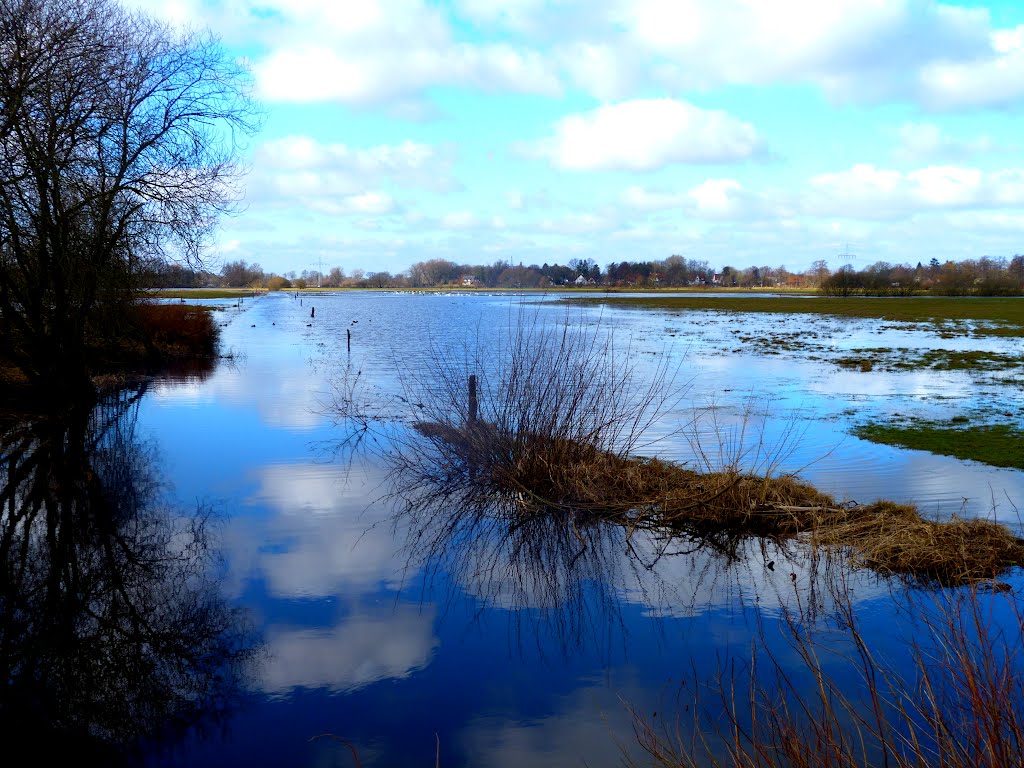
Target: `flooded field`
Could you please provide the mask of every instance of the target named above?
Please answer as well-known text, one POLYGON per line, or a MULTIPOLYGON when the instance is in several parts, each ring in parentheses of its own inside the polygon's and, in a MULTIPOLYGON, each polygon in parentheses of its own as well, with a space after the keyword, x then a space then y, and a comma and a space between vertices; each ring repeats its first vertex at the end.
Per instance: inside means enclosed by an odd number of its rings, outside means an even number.
MULTIPOLYGON (((122 497, 148 508, 165 533, 135 531, 149 550, 157 539, 168 552, 205 552, 162 580, 190 586, 163 594, 167 605, 196 605, 198 592, 218 628, 170 617, 183 645, 203 648, 206 668, 230 668, 233 674, 193 680, 188 697, 197 710, 180 729, 132 731, 144 737, 139 761, 151 765, 353 765, 352 748, 365 765, 619 765, 626 754, 645 765, 630 713, 674 719, 695 681, 748 662, 755 638, 782 656, 793 652, 780 630, 794 605, 828 623, 833 597, 810 550, 746 540, 729 549, 600 526, 572 536, 542 520, 517 527, 465 518, 457 508, 409 509, 393 488, 385 441, 408 426, 398 423, 353 447, 351 426, 334 408, 340 393, 356 399, 361 413, 390 420, 379 404, 402 402, 440 354, 501 349, 503 333, 527 315, 543 325, 568 322, 607 332, 639 372, 669 370, 679 394, 651 432, 646 454, 680 462, 736 462, 745 469, 793 473, 843 502, 913 501, 927 517, 994 517, 1018 530, 1024 472, 872 443, 850 434, 858 425, 907 417, 1021 425, 1024 339, 948 333, 914 324, 808 316, 580 307, 530 297, 352 292, 331 294, 271 294, 242 302, 218 301, 227 358, 207 377, 153 383, 83 428, 83 450, 137 458, 122 497), (898 363, 941 352, 998 354, 999 365, 964 367, 898 363), (841 363, 870 354, 876 359, 868 370, 841 363), (196 541, 196 516, 203 518, 201 548, 196 541)), ((891 583, 860 570, 844 586, 878 652, 898 662, 914 629, 897 610, 891 583)), ((151 703, 117 715, 124 720, 162 716, 151 703)), ((89 723, 88 699, 77 715, 94 735, 113 725, 89 723)), ((191 662, 171 654, 160 658, 180 676, 191 662)), ((97 577, 100 591, 116 581, 97 577)))

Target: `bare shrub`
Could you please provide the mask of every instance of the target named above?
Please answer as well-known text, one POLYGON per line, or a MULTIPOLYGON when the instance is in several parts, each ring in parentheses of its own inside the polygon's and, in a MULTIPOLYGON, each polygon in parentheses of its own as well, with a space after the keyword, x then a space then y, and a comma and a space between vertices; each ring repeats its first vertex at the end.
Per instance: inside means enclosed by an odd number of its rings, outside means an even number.
POLYGON ((620 348, 606 328, 573 323, 547 324, 540 315, 518 315, 503 338, 484 341, 478 333, 475 345, 432 345, 426 366, 404 379, 402 393, 382 405, 357 394, 359 376, 343 381, 337 392, 337 412, 357 427, 349 435, 357 443, 367 436, 391 466, 395 499, 407 509, 434 509, 457 518, 494 517, 512 521, 553 514, 572 526, 601 521, 666 537, 701 542, 732 558, 752 536, 779 542, 799 538, 813 547, 854 552, 858 563, 886 575, 907 574, 924 581, 951 585, 987 579, 1024 562, 1024 542, 993 521, 926 521, 914 506, 879 502, 867 505, 844 504, 790 475, 777 473, 776 454, 762 440, 748 450, 744 422, 731 450, 724 446, 728 438, 718 429, 717 453, 691 434, 696 458, 693 466, 636 455, 655 447, 658 438, 683 432, 694 422, 667 428, 661 422, 679 404, 678 372, 665 355, 643 366, 629 345, 620 348), (384 429, 388 417, 398 422, 397 430, 384 429))

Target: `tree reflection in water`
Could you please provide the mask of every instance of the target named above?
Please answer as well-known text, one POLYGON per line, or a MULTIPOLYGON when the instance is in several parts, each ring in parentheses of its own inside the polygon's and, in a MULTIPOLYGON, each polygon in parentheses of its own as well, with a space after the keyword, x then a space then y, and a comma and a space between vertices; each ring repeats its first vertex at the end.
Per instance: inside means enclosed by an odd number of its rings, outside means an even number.
POLYGON ((135 436, 137 408, 143 386, 105 397, 100 404, 72 404, 55 413, 6 418, 0 427, 0 672, 4 685, 0 700, 0 728, 9 746, 24 745, 44 756, 56 752, 124 759, 146 741, 162 741, 201 721, 214 722, 232 704, 245 663, 254 647, 238 613, 225 604, 214 582, 217 554, 211 549, 209 509, 184 516, 166 507, 152 447, 135 436))

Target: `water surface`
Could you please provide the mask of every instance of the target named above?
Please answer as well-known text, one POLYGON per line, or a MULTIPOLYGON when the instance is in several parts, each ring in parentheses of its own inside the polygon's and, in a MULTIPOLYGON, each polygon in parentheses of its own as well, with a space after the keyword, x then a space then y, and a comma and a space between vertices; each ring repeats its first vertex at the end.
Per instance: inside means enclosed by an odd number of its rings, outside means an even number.
MULTIPOLYGON (((860 421, 902 413, 941 417, 980 408, 998 409, 1021 422, 1017 391, 986 376, 962 371, 855 372, 788 350, 774 356, 737 339, 780 328, 844 350, 875 346, 1020 349, 1020 340, 950 339, 898 324, 823 318, 570 308, 532 297, 350 292, 318 295, 271 294, 225 309, 223 345, 233 355, 206 378, 153 384, 131 405, 132 442, 144 446, 170 520, 192 519, 206 509, 218 520, 210 543, 222 557, 215 579, 224 610, 235 612, 251 651, 229 707, 188 723, 170 739, 148 734, 142 761, 154 765, 353 765, 347 746, 320 733, 342 737, 357 748, 362 765, 431 765, 439 743, 441 765, 616 765, 623 749, 635 752, 626 701, 642 713, 672 709, 683 677, 749 658, 750 644, 799 594, 827 614, 829 599, 815 590, 815 570, 803 555, 747 542, 732 554, 672 544, 610 528, 585 532, 587 545, 541 523, 513 531, 496 527, 446 532, 444 509, 425 521, 397 515, 381 450, 345 450, 352 429, 331 410, 337 387, 355 379, 368 409, 408 390, 440 351, 453 355, 468 337, 474 350, 500 349, 502 333, 528 313, 542 323, 572 322, 614 333, 617 345, 642 372, 668 361, 682 397, 655 431, 666 437, 649 451, 680 461, 696 462, 695 441, 708 456, 794 473, 840 499, 916 501, 928 514, 996 515, 1016 521, 1013 504, 1024 497, 1024 473, 868 443, 847 434, 860 421)), ((901 653, 887 583, 862 573, 853 594, 881 647, 901 653)))

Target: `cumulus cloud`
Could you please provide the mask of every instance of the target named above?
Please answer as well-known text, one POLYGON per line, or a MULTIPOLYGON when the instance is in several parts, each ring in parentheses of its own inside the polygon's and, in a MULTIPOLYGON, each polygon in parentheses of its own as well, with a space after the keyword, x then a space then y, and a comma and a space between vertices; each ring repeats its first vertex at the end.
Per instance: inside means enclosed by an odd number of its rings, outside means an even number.
POLYGON ((979 56, 967 59, 943 59, 931 62, 922 69, 920 77, 925 103, 936 109, 949 110, 985 107, 1006 107, 1020 104, 1024 98, 1024 24, 1013 29, 991 31, 988 48, 979 56))
POLYGON ((684 212, 693 217, 707 219, 748 219, 758 217, 768 212, 771 207, 762 196, 748 190, 737 180, 725 178, 710 178, 687 190, 679 191, 652 190, 636 185, 628 186, 621 195, 621 202, 637 211, 655 211, 672 209, 684 212))
POLYGON ((358 105, 371 105, 412 97, 433 85, 456 85, 488 91, 507 91, 556 95, 560 90, 559 80, 539 54, 505 45, 478 46, 466 44, 430 46, 418 40, 408 46, 398 41, 385 48, 365 46, 361 43, 350 46, 304 45, 276 50, 256 64, 254 68, 261 95, 270 101, 291 102, 333 101, 358 105))
POLYGON ((1012 98, 1020 82, 1013 59, 1022 37, 1014 30, 993 29, 988 10, 960 8, 934 0, 785 0, 760 4, 745 0, 605 0, 601 2, 566 0, 554 6, 528 0, 462 0, 459 7, 474 23, 495 26, 536 39, 547 29, 562 29, 558 47, 563 66, 575 82, 600 98, 622 97, 616 82, 655 82, 677 88, 710 87, 727 84, 813 83, 838 100, 850 101, 907 98, 934 105, 967 105, 968 97, 987 105, 1012 98), (969 92, 956 85, 969 82, 986 86, 969 92))
POLYGON ((624 47, 597 42, 579 41, 560 47, 556 55, 559 63, 574 84, 586 92, 606 100, 620 99, 628 96, 642 76, 642 57, 624 47))
POLYGON ((721 218, 733 218, 752 213, 753 206, 748 204, 749 199, 740 183, 732 179, 709 179, 691 190, 688 195, 696 212, 708 217, 721 218))
POLYGON ((623 3, 619 15, 630 35, 671 60, 696 68, 693 76, 716 81, 760 83, 780 78, 815 79, 823 83, 833 78, 880 68, 903 66, 934 55, 934 44, 941 42, 943 55, 975 52, 983 42, 984 14, 953 9, 927 0, 835 0, 825 3, 814 0, 781 0, 771 3, 752 3, 747 0, 722 0, 713 4, 694 0, 636 0, 623 3))
POLYGON ((366 148, 353 148, 341 143, 322 143, 308 136, 294 135, 265 142, 256 148, 254 161, 262 167, 284 172, 302 172, 343 174, 351 178, 358 186, 383 177, 397 179, 406 184, 437 186, 439 177, 447 177, 450 173, 454 154, 449 147, 439 147, 408 141, 393 145, 379 145, 366 148))
POLYGON ((450 147, 437 147, 408 141, 397 144, 355 148, 339 143, 321 143, 307 136, 297 135, 268 141, 257 147, 254 154, 254 171, 248 185, 248 200, 279 206, 301 206, 304 210, 338 215, 381 215, 397 211, 400 207, 391 192, 382 187, 388 186, 401 190, 421 188, 436 192, 449 192, 459 187, 452 175, 454 152, 450 147))
POLYGON ((553 136, 522 148, 526 153, 545 158, 554 166, 562 169, 580 171, 609 170, 651 171, 676 163, 725 163, 749 159, 761 150, 761 142, 754 127, 718 110, 705 110, 684 101, 669 99, 640 99, 600 107, 589 112, 570 115, 557 122, 553 136))
POLYGON ((422 0, 364 0, 356 4, 324 0, 171 0, 128 0, 176 24, 208 25, 228 40, 242 40, 258 48, 252 57, 261 95, 270 101, 299 102, 334 101, 363 106, 407 107, 433 86, 455 86, 480 90, 556 95, 567 81, 602 99, 621 99, 645 85, 706 89, 724 84, 812 83, 839 101, 909 100, 937 110, 1011 106, 1024 99, 1024 27, 996 28, 987 9, 958 7, 935 0, 783 0, 759 3, 742 0, 566 0, 553 4, 534 0, 459 0, 449 7, 422 0))
POLYGON ((845 171, 818 175, 810 180, 811 191, 806 201, 806 208, 811 212, 850 217, 883 219, 903 216, 914 211, 1012 206, 1024 203, 1024 171, 1017 169, 987 172, 974 168, 954 166, 930 166, 906 172, 878 168, 869 164, 859 164, 845 171))
POLYGON ((357 4, 315 0, 300 3, 268 0, 278 34, 265 55, 256 58, 254 70, 261 94, 270 101, 297 102, 333 101, 366 106, 414 98, 427 88, 439 85, 453 85, 485 90, 556 94, 560 88, 558 78, 542 55, 530 48, 501 42, 467 42, 456 39, 448 20, 440 9, 421 0, 364 0, 357 4))

